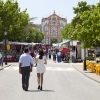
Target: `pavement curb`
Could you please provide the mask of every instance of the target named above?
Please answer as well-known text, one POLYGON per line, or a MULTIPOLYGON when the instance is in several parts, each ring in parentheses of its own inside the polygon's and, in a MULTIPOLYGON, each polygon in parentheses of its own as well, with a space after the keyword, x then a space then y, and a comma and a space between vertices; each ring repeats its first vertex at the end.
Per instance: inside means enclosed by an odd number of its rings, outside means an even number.
POLYGON ((84 75, 84 70, 83 72, 81 71, 73 65, 72 66, 82 74, 92 80, 100 84, 100 81, 98 81, 92 78, 85 74, 84 75))
POLYGON ((1 70, 2 70, 7 67, 11 66, 11 64, 5 66, 1 68, 0 69, 1 70))

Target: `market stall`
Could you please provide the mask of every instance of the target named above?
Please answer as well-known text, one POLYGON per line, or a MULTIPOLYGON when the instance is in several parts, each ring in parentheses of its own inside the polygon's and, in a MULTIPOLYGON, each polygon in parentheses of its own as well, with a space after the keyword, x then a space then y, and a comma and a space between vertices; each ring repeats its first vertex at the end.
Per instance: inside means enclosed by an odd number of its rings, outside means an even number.
MULTIPOLYGON (((9 44, 7 44, 7 62, 16 62, 20 59, 19 58, 23 51, 26 46, 28 47, 32 47, 32 43, 28 43, 16 42, 9 42, 9 44)), ((0 47, 5 53, 5 47, 1 41, 0 43, 0 47)), ((6 59, 4 55, 4 63, 6 59)))

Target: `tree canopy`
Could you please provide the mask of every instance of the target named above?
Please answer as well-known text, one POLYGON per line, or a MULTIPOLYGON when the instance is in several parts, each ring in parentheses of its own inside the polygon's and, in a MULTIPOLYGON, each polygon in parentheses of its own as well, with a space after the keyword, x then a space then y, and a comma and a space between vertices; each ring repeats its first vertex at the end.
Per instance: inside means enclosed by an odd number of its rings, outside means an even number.
POLYGON ((20 11, 20 8, 18 2, 13 0, 6 0, 4 3, 4 0, 0 0, 0 40, 1 42, 4 38, 5 39, 4 31, 5 32, 6 30, 7 34, 7 37, 6 37, 9 41, 13 41, 26 42, 41 42, 43 39, 43 34, 42 32, 37 30, 36 27, 36 25, 35 24, 31 24, 30 20, 31 21, 35 19, 37 18, 35 17, 30 18, 28 12, 27 14, 27 9, 23 10, 25 11, 20 11))
POLYGON ((24 31, 24 35, 22 39, 22 41, 30 42, 41 43, 43 39, 43 33, 39 30, 37 30, 37 25, 30 22, 29 22, 27 26, 25 27, 24 31))
POLYGON ((84 48, 87 48, 93 46, 95 47, 100 46, 100 2, 95 5, 88 5, 86 1, 85 2, 81 1, 83 2, 78 2, 78 6, 73 8, 74 10, 74 12, 76 15, 69 24, 65 26, 61 33, 63 37, 63 38, 77 40, 81 41, 83 44, 84 48))
POLYGON ((17 41, 15 40, 23 36, 23 31, 25 26, 28 24, 29 16, 26 11, 28 10, 20 11, 20 9, 17 1, 9 0, 8 0, 5 2, 2 0, 0 0, 0 40, 2 41, 4 38, 4 34, 5 30, 8 34, 7 33, 7 38, 11 41, 17 41))

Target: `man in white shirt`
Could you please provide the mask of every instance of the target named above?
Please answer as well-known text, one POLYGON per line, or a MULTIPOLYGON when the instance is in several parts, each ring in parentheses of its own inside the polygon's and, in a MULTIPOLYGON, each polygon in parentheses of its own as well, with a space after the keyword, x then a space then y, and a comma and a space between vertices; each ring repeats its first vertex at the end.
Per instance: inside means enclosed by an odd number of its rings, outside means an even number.
POLYGON ((32 58, 30 54, 29 56, 29 52, 28 54, 29 51, 28 48, 25 48, 24 50, 24 54, 21 55, 19 61, 19 73, 22 74, 22 86, 23 90, 28 91, 29 82, 30 72, 32 72, 33 62, 33 58, 32 58))

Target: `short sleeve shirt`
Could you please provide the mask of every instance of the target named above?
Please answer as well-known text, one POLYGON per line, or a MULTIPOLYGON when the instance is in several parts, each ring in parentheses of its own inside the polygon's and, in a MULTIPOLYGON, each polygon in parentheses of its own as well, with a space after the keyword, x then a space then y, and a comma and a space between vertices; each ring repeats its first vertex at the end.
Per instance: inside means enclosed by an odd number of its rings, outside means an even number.
POLYGON ((29 65, 32 64, 33 64, 33 58, 31 57, 32 56, 27 53, 25 53, 21 55, 19 61, 20 64, 21 62, 22 66, 21 67, 31 66, 29 65))

